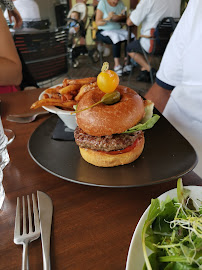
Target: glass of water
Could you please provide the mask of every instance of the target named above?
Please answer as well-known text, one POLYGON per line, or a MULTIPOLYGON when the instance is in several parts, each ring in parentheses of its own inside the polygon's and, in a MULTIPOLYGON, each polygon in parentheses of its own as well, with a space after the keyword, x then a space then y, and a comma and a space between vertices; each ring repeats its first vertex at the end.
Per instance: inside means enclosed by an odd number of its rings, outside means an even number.
POLYGON ((3 170, 8 163, 9 163, 10 159, 7 149, 7 145, 11 143, 14 140, 15 136, 14 132, 12 130, 6 129, 4 130, 1 119, 0 120, 0 168, 3 170))

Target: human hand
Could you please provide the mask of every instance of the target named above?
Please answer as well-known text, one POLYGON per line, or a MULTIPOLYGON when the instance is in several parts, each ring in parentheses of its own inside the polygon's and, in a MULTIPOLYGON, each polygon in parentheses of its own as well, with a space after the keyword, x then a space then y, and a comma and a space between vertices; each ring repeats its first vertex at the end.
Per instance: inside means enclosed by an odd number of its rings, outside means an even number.
POLYGON ((115 13, 114 12, 110 12, 109 11, 108 16, 105 20, 111 20, 115 13))
POLYGON ((127 8, 124 8, 119 15, 120 16, 125 15, 127 10, 127 8))
POLYGON ((15 9, 11 11, 9 10, 8 9, 8 14, 10 23, 12 23, 14 19, 14 30, 16 28, 20 28, 22 26, 22 22, 23 22, 20 14, 18 10, 15 8, 15 9))
POLYGON ((126 22, 128 26, 133 26, 134 25, 130 18, 131 17, 128 17, 126 22))

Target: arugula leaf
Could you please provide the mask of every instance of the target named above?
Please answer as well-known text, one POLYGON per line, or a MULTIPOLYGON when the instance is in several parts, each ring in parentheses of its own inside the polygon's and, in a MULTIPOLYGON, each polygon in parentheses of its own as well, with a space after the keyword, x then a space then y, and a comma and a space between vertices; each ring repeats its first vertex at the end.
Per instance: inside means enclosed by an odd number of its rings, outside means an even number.
POLYGON ((180 203, 184 206, 186 205, 186 201, 190 194, 190 191, 187 189, 183 187, 182 178, 179 178, 177 182, 177 194, 179 202, 180 203))
POLYGON ((144 257, 146 264, 148 270, 152 270, 146 250, 145 238, 147 229, 152 223, 156 217, 160 214, 160 203, 158 199, 152 199, 151 202, 151 207, 150 205, 148 216, 143 227, 142 234, 142 241, 143 251, 144 257))
POLYGON ((160 233, 163 235, 164 232, 165 234, 166 235, 171 234, 172 232, 172 228, 171 230, 169 222, 173 220, 175 218, 176 208, 175 203, 174 205, 173 201, 169 201, 171 202, 167 202, 165 205, 164 211, 161 212, 155 220, 152 225, 152 228, 154 232, 160 233))
POLYGON ((192 268, 194 267, 187 264, 175 262, 172 262, 170 263, 166 266, 164 270, 193 270, 197 268, 192 268))
MULTIPOLYGON (((158 254, 156 253, 152 253, 149 257, 149 261, 152 268, 152 270, 158 270, 163 269, 162 267, 162 263, 159 262, 158 258, 158 254)), ((148 269, 146 265, 147 264, 144 264, 143 269, 143 270, 147 270, 148 269)))
MULTIPOLYGON (((145 238, 145 243, 148 248, 153 251, 156 252, 158 251, 158 248, 154 245, 157 244, 161 241, 161 235, 156 235, 158 234, 151 233, 150 235, 145 238)), ((152 229, 151 232, 153 232, 152 229)), ((147 231, 148 233, 148 230, 147 231)))
POLYGON ((163 257, 159 257, 159 261, 164 262, 177 262, 186 263, 187 261, 185 257, 183 256, 165 256, 163 257))
POLYGON ((159 120, 160 116, 156 114, 155 114, 151 117, 153 118, 151 118, 144 123, 142 123, 144 124, 140 123, 124 132, 122 133, 131 133, 136 131, 145 130, 152 128, 157 121, 159 120))

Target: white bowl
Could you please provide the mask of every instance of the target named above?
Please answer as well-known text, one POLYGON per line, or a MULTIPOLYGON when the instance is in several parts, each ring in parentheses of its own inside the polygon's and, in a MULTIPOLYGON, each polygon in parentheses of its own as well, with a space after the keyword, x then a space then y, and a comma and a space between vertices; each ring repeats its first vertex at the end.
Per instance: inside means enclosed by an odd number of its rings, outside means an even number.
MULTIPOLYGON (((73 130, 77 127, 76 116, 76 114, 71 111, 68 111, 60 109, 54 106, 43 106, 44 109, 50 112, 58 115, 58 116, 64 123, 67 127, 73 130)), ((43 94, 46 92, 44 91, 40 94, 39 99, 40 101, 43 97, 43 94)))

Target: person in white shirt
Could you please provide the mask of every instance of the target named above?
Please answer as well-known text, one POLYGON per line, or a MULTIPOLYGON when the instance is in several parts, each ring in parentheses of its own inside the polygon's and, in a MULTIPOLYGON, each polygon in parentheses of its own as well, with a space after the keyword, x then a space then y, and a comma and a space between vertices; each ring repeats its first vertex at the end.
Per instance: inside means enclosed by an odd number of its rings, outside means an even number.
POLYGON ((169 42, 165 52, 159 69, 156 76, 156 82, 151 88, 145 96, 148 99, 152 100, 159 111, 163 111, 163 114, 170 122, 192 145, 195 149, 197 153, 199 161, 194 170, 201 178, 202 176, 202 74, 202 57, 200 45, 202 41, 202 18, 201 14, 202 10, 202 0, 190 0, 187 7, 176 28, 169 42))
MULTIPOLYGON (((23 21, 25 22, 36 21, 40 21, 41 19, 39 8, 38 4, 33 0, 15 0, 15 6, 16 8, 19 12, 21 16, 23 21)), ((8 17, 7 10, 4 14, 5 18, 8 19, 8 17)))
POLYGON ((15 5, 14 5, 12 0, 0 0, 0 4, 3 4, 4 8, 7 9, 7 15, 8 13, 7 17, 9 20, 11 24, 14 20, 14 30, 15 28, 19 28, 21 27, 23 22, 22 23, 22 19, 21 16, 19 12, 16 8, 15 5))
MULTIPOLYGON (((151 30, 155 28, 159 21, 166 17, 180 18, 180 12, 181 0, 141 0, 136 7, 132 12, 127 20, 128 27, 133 25, 138 26, 142 23, 140 34, 144 36, 151 36, 151 30)), ((142 48, 147 53, 149 52, 150 44, 150 39, 142 37, 138 40, 132 41, 127 47, 127 51, 130 57, 134 59, 141 67, 141 72, 137 79, 139 81, 149 81, 150 77, 149 73, 151 68, 149 64, 146 61, 143 55, 142 48)), ((155 78, 155 70, 152 68, 152 72, 155 78)))

